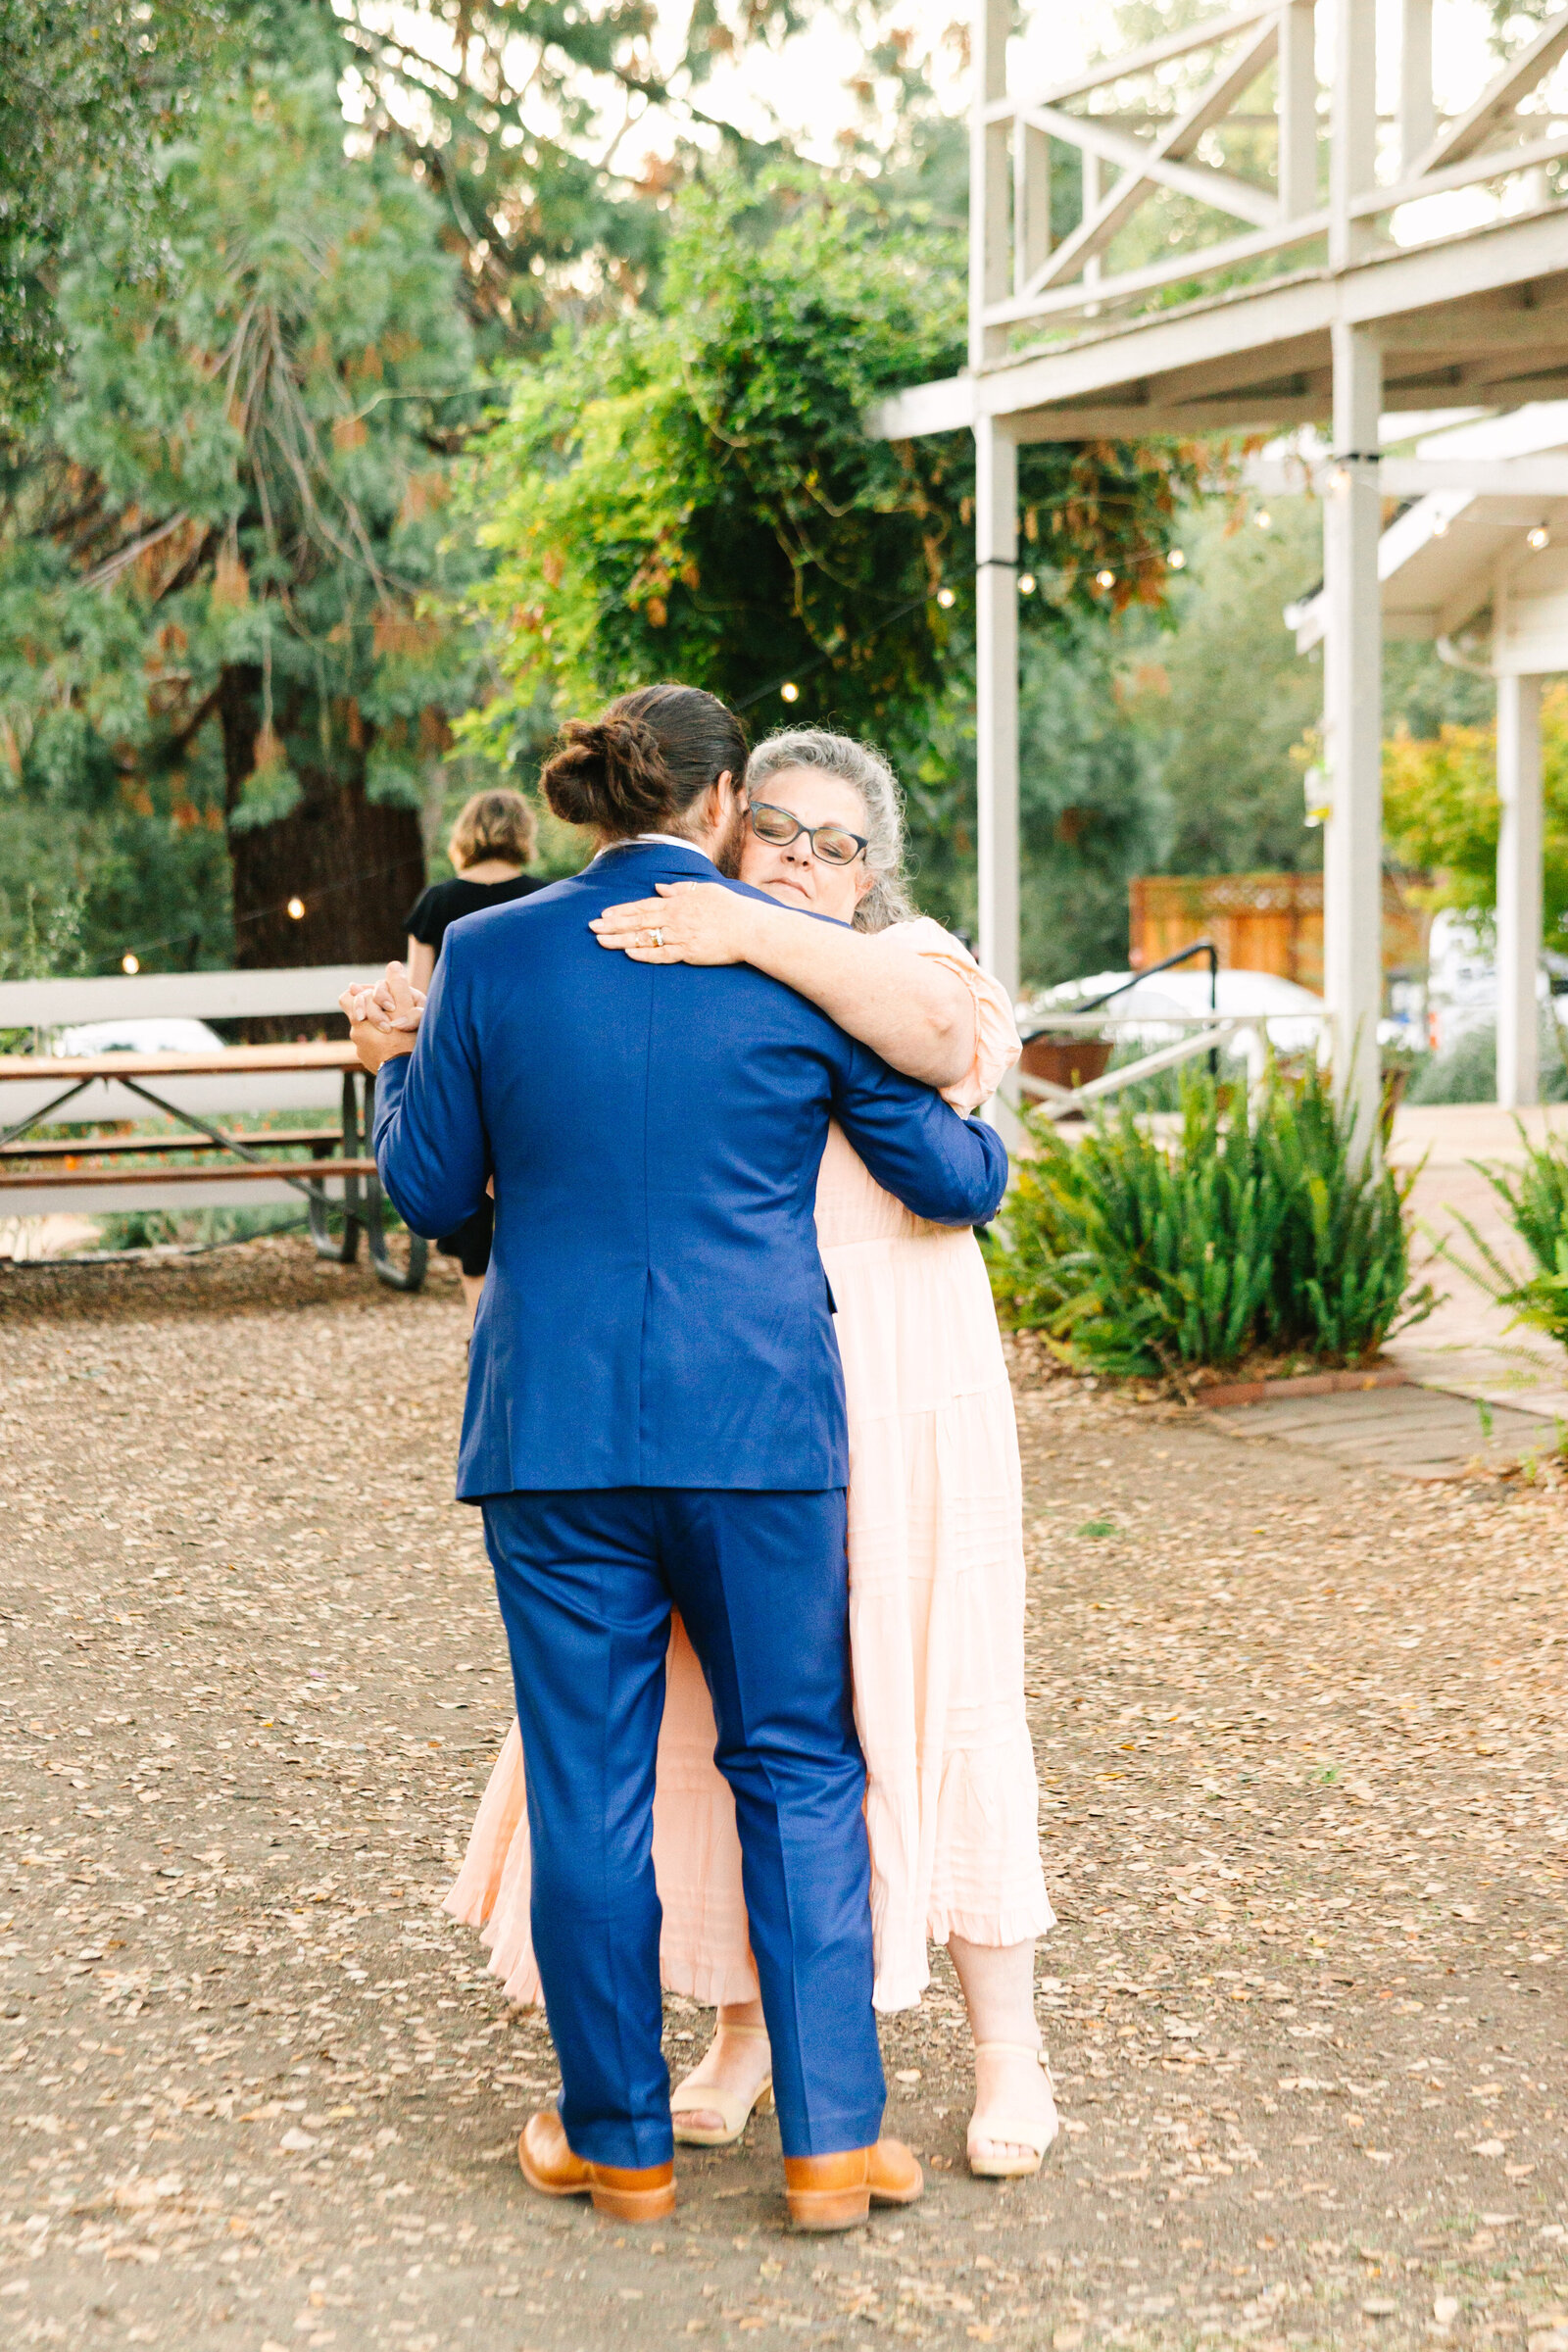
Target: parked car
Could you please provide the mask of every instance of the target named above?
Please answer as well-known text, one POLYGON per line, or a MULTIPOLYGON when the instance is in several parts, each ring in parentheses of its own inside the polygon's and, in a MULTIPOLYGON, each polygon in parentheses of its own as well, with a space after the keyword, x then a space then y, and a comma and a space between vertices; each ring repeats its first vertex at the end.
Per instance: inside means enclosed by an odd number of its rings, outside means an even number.
POLYGON ((55 1037, 53 1051, 60 1055, 74 1056, 112 1053, 144 1054, 202 1054, 222 1049, 224 1041, 204 1020, 188 1017, 149 1017, 98 1022, 62 1030, 55 1037))

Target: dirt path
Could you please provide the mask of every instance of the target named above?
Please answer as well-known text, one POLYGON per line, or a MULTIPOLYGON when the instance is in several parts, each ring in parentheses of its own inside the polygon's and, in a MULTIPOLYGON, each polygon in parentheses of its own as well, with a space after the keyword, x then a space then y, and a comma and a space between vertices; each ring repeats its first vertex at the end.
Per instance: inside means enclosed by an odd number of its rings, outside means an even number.
MULTIPOLYGON (((508 2015, 469 1936, 434 1910, 509 1711, 506 1664, 473 1515, 449 1500, 464 1350, 452 1288, 408 1301, 277 1242, 178 1272, 27 1270, 1 1277, 0 1800, 6 1873, 0 1899, 0 2342, 119 2346, 596 2352, 604 2345, 858 2344, 887 2333, 946 2346, 1474 2344, 1568 2352, 1564 1897, 1567 1511, 1552 1497, 1503 1487, 1417 1489, 1052 1384, 1020 1397, 1030 1490, 1034 1693, 1050 1883, 1062 1918, 1041 1956, 1041 2004, 1067 2129, 1039 2182, 987 2188, 962 2171, 966 2037, 944 1963, 924 2011, 887 2022, 890 2124, 928 2155, 926 2203, 842 2241, 786 2235, 771 2123, 735 2155, 686 2160, 678 2219, 651 2240, 530 2198, 512 2157, 517 2125, 555 2082, 541 2028, 508 2015), (393 1414, 406 1474, 345 1448, 344 1399, 393 1414)), ((702 2014, 671 2004, 671 2064, 701 2046, 702 2014)))

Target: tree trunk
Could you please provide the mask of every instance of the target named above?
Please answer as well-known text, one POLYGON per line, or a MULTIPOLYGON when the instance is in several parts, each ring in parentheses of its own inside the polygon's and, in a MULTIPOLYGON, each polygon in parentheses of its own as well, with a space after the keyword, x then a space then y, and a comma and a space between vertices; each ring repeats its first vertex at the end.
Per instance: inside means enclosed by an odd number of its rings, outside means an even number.
MULTIPOLYGON (((365 791, 369 730, 356 747, 334 727, 331 760, 301 756, 313 734, 315 711, 282 713, 285 743, 304 797, 294 811, 267 825, 230 829, 229 846, 233 880, 235 961, 239 969, 382 961, 405 953, 405 917, 424 883, 424 856, 418 813, 404 807, 369 802, 365 791), (290 900, 303 904, 303 916, 289 915, 290 900)), ((253 665, 237 665, 224 672, 220 707, 223 735, 228 808, 232 811, 253 769, 261 719, 261 671, 253 665)))

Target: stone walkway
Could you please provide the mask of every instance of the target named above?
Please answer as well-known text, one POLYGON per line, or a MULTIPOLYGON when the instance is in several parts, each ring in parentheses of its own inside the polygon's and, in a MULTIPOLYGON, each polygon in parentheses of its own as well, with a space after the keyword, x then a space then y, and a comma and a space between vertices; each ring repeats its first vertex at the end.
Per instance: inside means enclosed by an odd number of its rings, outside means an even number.
MULTIPOLYGON (((510 1709, 508 1673, 473 1516, 449 1500, 463 1367, 461 1311, 449 1285, 407 1300, 280 1241, 182 1269, 24 1270, 1 1276, 0 2013, 0 2340, 7 2346, 535 2352, 909 2342, 1055 2352, 1232 2345, 1568 2352, 1568 2164, 1565 2160, 1568 1522, 1562 1493, 1495 1481, 1427 1487, 1287 1446, 1237 1446, 1199 1414, 1131 1406, 1065 1380, 1021 1395, 1030 1563, 1028 1669, 1049 1879, 1060 1923, 1040 1951, 1039 2001, 1066 2129, 1041 2180, 1000 2189, 970 2180, 962 2163, 968 2037, 944 1960, 922 2010, 883 2021, 891 2124, 925 2153, 927 2201, 845 2240, 788 2236, 771 2121, 732 2154, 687 2158, 674 2224, 638 2235, 529 2197, 514 2167, 516 2129, 555 2082, 540 2024, 509 2015, 469 1936, 436 1909, 510 1709)), ((704 2014, 669 2003, 668 2057, 682 2068, 706 2037, 704 2014)))

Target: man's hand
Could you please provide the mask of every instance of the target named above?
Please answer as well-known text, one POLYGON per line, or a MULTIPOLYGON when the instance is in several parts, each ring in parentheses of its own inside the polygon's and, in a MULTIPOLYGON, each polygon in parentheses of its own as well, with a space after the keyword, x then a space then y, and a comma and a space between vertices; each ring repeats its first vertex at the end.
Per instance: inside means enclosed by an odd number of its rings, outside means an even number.
POLYGON ((425 1003, 425 993, 412 987, 406 967, 399 960, 389 964, 383 979, 372 987, 353 986, 340 996, 340 1006, 350 1021, 351 1038, 363 1067, 373 1074, 388 1059, 412 1054, 425 1003))
POLYGON ((656 884, 657 898, 610 906, 589 924, 601 946, 625 953, 630 959, 645 963, 721 965, 748 961, 748 944, 767 909, 717 883, 656 884))

